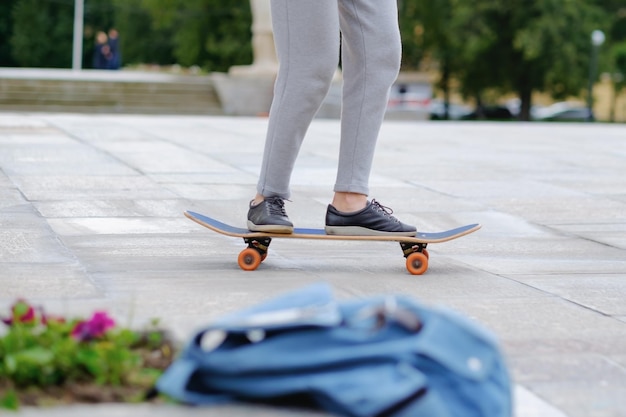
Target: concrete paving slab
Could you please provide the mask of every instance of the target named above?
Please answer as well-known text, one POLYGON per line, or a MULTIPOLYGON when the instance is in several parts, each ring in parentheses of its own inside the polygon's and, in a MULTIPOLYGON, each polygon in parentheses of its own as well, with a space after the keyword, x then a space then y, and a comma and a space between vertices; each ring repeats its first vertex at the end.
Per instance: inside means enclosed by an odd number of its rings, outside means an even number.
POLYGON ((603 275, 598 273, 587 275, 583 274, 566 276, 559 275, 553 276, 521 276, 517 275, 513 277, 516 281, 557 296, 609 316, 617 316, 626 315, 626 303, 624 297, 626 293, 626 274, 609 274, 603 275))
POLYGON ((121 234, 141 234, 174 233, 184 231, 192 228, 188 221, 180 218, 165 218, 135 217, 127 218, 123 217, 109 218, 111 217, 97 218, 90 217, 88 218, 58 219, 50 219, 48 223, 55 233, 61 236, 99 235, 104 234, 110 235, 121 234))
POLYGON ((21 206, 21 210, 10 210, 0 214, 0 261, 26 264, 33 263, 53 263, 76 262, 73 254, 60 244, 57 238, 44 220, 39 217, 30 206, 21 206))
POLYGON ((16 132, 8 136, 0 136, 0 144, 3 148, 0 162, 5 173, 15 175, 84 175, 128 175, 134 173, 133 169, 122 165, 109 155, 92 147, 87 147, 59 131, 46 128, 47 129, 29 129, 27 133, 21 132, 16 132))
POLYGON ((143 200, 139 199, 126 199, 103 200, 94 199, 90 200, 49 201, 33 202, 34 206, 43 217, 53 219, 96 218, 160 217, 179 218, 181 213, 190 207, 187 204, 179 199, 157 199, 153 200, 147 199, 143 200))
POLYGON ((534 370, 533 381, 520 382, 530 390, 536 392, 545 392, 552 400, 554 405, 568 415, 577 414, 582 407, 588 416, 599 416, 608 415, 619 416, 626 407, 626 399, 618 393, 623 391, 623 368, 606 358, 592 354, 536 356, 521 365, 534 370), (544 372, 546 366, 559 370, 561 376, 557 378, 544 372), (593 398, 589 398, 586 394, 591 391, 595 393, 593 398), (585 369, 585 377, 581 377, 579 369, 585 369))
POLYGON ((78 175, 15 175, 11 177, 15 184, 26 197, 31 201, 83 200, 104 199, 114 200, 119 199, 171 199, 177 196, 171 192, 159 186, 148 178, 140 175, 117 175, 109 176, 76 174, 78 175))
POLYGON ((33 262, 12 262, 2 262, 2 271, 0 278, 1 297, 3 301, 28 297, 29 300, 43 300, 47 302, 51 299, 87 299, 100 298, 104 295, 94 284, 80 264, 63 263, 33 262))
MULTIPOLYGON (((515 382, 515 417, 623 417, 626 378, 626 286, 626 127, 622 125, 582 124, 385 122, 381 133, 371 180, 372 195, 421 230, 440 230, 478 221, 484 225, 479 232, 452 242, 429 246, 431 266, 425 276, 409 276, 397 244, 275 240, 267 260, 253 273, 241 271, 235 262, 244 242, 212 233, 181 216, 184 210, 198 211, 244 227, 248 201, 254 194, 267 123, 265 118, 0 113, 0 310, 6 310, 17 297, 27 297, 56 314, 79 315, 105 308, 123 323, 137 327, 157 317, 182 341, 214 318, 313 282, 328 281, 341 298, 384 293, 405 293, 430 304, 451 307, 490 328, 503 344, 515 382)), ((308 132, 292 180, 292 200, 286 206, 292 220, 301 227, 320 227, 331 196, 337 162, 339 123, 335 120, 316 120, 308 132)), ((172 415, 312 415, 243 405, 203 409, 144 404, 63 407, 55 409, 26 409, 16 415, 172 415)))

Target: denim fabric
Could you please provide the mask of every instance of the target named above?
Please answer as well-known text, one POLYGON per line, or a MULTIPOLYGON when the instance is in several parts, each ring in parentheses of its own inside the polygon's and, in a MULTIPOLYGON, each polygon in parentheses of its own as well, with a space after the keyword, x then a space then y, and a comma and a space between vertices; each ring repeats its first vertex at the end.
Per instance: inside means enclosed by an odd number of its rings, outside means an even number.
POLYGON ((290 404, 311 405, 335 414, 347 416, 440 417, 509 417, 512 413, 511 384, 505 361, 493 336, 480 326, 449 310, 427 307, 405 296, 380 296, 340 302, 334 299, 329 285, 315 284, 246 310, 225 317, 198 333, 157 383, 159 390, 181 401, 193 404, 213 404, 245 400, 271 402, 288 399, 290 404), (210 348, 204 339, 215 339, 210 348))

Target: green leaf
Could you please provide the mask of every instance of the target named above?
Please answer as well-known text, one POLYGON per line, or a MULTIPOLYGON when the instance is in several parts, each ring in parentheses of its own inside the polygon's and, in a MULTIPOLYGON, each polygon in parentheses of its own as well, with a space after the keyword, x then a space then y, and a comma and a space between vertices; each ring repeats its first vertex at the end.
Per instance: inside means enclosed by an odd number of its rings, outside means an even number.
POLYGON ((16 411, 19 409, 19 400, 16 393, 14 389, 9 389, 0 399, 0 408, 16 411))
POLYGON ((17 361, 14 355, 8 354, 7 356, 6 354, 4 361, 5 367, 7 374, 14 374, 17 369, 17 361))
POLYGON ((15 304, 14 309, 14 317, 16 318, 20 318, 26 314, 29 310, 30 306, 25 302, 23 301, 19 301, 15 304))
POLYGON ((35 347, 16 353, 14 357, 18 364, 25 363, 41 366, 47 365, 53 361, 54 357, 53 352, 47 349, 40 347, 35 347))

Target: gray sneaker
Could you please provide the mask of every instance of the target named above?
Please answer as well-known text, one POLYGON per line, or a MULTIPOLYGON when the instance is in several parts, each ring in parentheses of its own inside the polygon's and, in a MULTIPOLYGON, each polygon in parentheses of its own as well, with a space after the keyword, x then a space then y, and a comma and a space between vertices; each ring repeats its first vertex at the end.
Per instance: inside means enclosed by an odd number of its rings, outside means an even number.
POLYGON ((378 236, 383 235, 406 236, 415 236, 417 229, 413 226, 407 225, 401 222, 392 215, 393 211, 390 208, 383 206, 375 200, 371 200, 364 209, 354 212, 347 213, 341 212, 336 209, 330 204, 327 209, 325 230, 327 234, 338 235, 361 236, 378 236))
POLYGON ((283 233, 288 234, 293 232, 293 226, 286 213, 284 206, 284 200, 279 197, 276 196, 272 197, 266 197, 264 201, 254 206, 250 202, 250 208, 248 214, 248 219, 247 223, 249 230, 258 232, 277 233, 283 233))

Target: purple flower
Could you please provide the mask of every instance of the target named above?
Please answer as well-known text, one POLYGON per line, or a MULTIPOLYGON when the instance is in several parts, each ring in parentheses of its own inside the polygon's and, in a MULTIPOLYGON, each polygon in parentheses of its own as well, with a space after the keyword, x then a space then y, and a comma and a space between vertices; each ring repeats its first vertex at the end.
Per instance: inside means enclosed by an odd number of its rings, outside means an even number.
POLYGON ((81 321, 77 323, 71 333, 74 338, 81 341, 86 341, 103 336, 107 331, 115 326, 114 320, 107 315, 106 312, 95 312, 92 317, 92 318, 87 321, 81 321))

